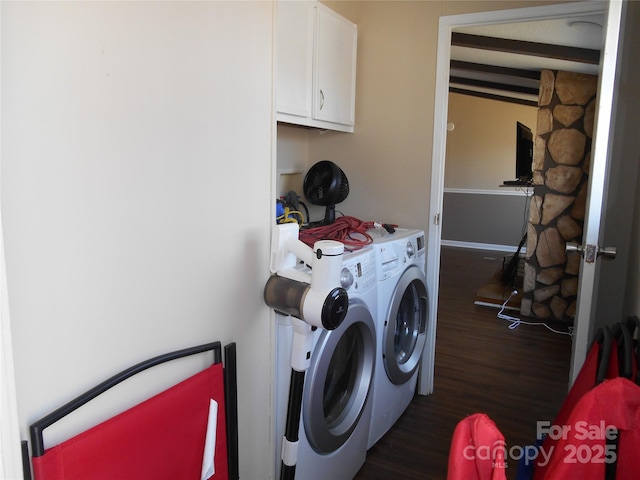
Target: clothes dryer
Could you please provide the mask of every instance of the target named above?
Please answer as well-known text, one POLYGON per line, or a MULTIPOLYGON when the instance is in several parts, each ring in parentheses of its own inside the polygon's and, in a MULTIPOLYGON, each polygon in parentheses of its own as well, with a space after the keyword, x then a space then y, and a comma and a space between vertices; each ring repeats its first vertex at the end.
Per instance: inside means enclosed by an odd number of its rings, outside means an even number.
POLYGON ((428 299, 426 283, 425 246, 425 233, 419 230, 397 229, 394 233, 381 236, 378 231, 370 232, 374 240, 374 249, 376 253, 378 308, 376 324, 377 342, 371 426, 369 435, 368 448, 374 445, 395 423, 406 409, 415 394, 419 366, 425 348, 428 328, 428 299))
MULTIPOLYGON (((376 341, 374 315, 377 309, 376 291, 375 252, 371 246, 352 253, 344 254, 341 281, 349 296, 348 312, 340 327, 330 331, 319 329, 315 331, 310 367, 307 371, 303 394, 296 472, 296 478, 307 480, 351 480, 365 462, 372 409, 371 396, 376 350, 376 341)), ((290 358, 293 335, 290 316, 277 315, 276 428, 276 479, 280 476, 282 442, 285 427, 290 379, 290 358)))

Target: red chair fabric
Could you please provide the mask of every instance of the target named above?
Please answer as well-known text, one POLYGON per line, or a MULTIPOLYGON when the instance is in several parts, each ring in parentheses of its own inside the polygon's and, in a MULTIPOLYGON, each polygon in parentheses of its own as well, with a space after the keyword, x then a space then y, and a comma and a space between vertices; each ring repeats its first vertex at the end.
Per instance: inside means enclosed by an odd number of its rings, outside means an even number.
POLYGON ((477 413, 467 417, 459 422, 454 431, 449 458, 447 480, 506 480, 505 470, 506 466, 505 454, 506 444, 503 436, 495 424, 486 414, 477 413))
POLYGON ((592 480, 604 480, 607 463, 615 463, 616 479, 636 479, 640 470, 640 387, 624 377, 610 380, 606 380, 585 394, 576 405, 565 423, 570 428, 556 441, 549 463, 540 478, 547 480, 564 480, 569 479, 592 480), (616 444, 607 439, 606 426, 616 427, 620 433, 616 444))
MULTIPOLYGON (((568 419, 583 396, 595 387, 597 383, 598 369, 601 362, 607 362, 606 379, 617 378, 619 369, 618 358, 618 347, 616 342, 607 335, 600 342, 594 342, 591 346, 584 363, 562 405, 558 414, 553 422, 554 426, 560 426, 567 425, 568 419)), ((549 465, 541 455, 536 459, 533 480, 542 480, 549 465)), ((550 452, 557 448, 557 439, 549 436, 543 440, 541 451, 550 452)))
POLYGON ((210 398, 218 402, 215 457, 214 462, 215 470, 214 479, 228 479, 224 393, 223 365, 218 363, 128 410, 46 451, 42 456, 33 458, 34 479, 41 480, 200 480, 210 404, 210 398))

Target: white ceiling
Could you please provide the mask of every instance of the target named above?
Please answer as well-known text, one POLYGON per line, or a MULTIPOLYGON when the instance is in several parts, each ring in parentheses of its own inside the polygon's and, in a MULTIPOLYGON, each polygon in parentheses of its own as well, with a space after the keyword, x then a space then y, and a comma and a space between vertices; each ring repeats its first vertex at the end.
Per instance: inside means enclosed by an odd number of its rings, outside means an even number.
MULTIPOLYGON (((602 26, 604 22, 604 16, 592 14, 559 19, 463 27, 456 27, 453 32, 505 39, 540 43, 596 50, 601 50, 604 42, 602 26)), ((597 75, 599 66, 591 64, 549 58, 464 47, 451 46, 451 60, 455 60, 479 64, 538 71, 545 69, 569 71, 597 75)), ((451 74, 454 76, 537 88, 537 82, 533 80, 452 69, 451 74)), ((478 87, 454 85, 461 88, 478 90, 478 87)), ((510 96, 522 97, 522 95, 509 93, 510 96)), ((531 94, 524 96, 530 98, 531 94)))

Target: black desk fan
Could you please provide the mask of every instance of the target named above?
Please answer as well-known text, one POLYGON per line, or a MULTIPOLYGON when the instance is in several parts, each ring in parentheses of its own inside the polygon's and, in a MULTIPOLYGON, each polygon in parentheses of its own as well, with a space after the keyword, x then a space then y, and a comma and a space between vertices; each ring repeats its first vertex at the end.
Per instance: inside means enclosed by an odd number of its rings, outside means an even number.
POLYGON ((349 192, 349 183, 347 178, 343 171, 333 162, 326 160, 322 160, 312 166, 305 176, 303 183, 303 191, 305 196, 312 204, 326 207, 324 220, 320 222, 316 222, 313 226, 330 224, 335 222, 335 205, 345 200, 349 192))

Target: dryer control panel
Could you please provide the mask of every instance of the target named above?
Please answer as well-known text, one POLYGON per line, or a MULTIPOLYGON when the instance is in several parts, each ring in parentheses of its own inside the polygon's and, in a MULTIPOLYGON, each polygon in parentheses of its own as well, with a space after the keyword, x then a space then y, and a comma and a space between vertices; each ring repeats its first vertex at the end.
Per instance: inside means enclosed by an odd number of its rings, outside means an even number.
POLYGON ((374 245, 377 251, 378 258, 376 267, 377 269, 377 281, 380 282, 400 273, 410 265, 417 265, 424 273, 425 269, 425 236, 424 231, 403 229, 397 229, 395 234, 391 234, 381 238, 374 239, 374 245))

